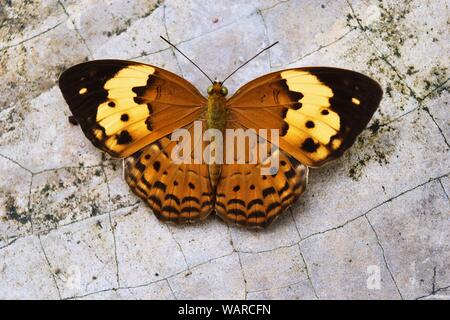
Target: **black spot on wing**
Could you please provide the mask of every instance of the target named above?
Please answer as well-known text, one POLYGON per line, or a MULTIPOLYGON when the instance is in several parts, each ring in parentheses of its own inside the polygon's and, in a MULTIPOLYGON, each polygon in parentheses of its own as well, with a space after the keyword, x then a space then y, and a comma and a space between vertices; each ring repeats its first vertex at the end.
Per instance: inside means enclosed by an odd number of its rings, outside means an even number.
POLYGON ((133 139, 127 130, 123 130, 117 137, 117 144, 124 145, 122 144, 127 144, 131 143, 133 139))
POLYGON ((319 143, 315 143, 313 139, 312 138, 308 138, 302 143, 301 148, 305 151, 312 153, 316 151, 320 145, 319 143))

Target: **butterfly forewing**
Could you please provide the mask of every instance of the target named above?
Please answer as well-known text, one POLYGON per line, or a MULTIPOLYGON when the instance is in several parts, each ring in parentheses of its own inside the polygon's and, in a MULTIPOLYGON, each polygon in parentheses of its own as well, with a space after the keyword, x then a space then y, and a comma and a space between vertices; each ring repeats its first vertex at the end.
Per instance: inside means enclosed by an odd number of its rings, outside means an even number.
POLYGON ((228 102, 231 117, 248 128, 274 128, 280 130, 280 147, 286 152, 307 166, 317 167, 339 156, 354 143, 356 138, 366 126, 379 104, 382 96, 382 90, 376 82, 366 76, 353 71, 323 67, 290 69, 272 73, 256 79, 242 87, 228 102))
POLYGON ((147 145, 169 134, 174 130, 192 122, 205 110, 206 100, 189 82, 172 73, 154 66, 129 61, 113 60, 98 60, 80 64, 72 67, 64 72, 59 79, 59 84, 64 97, 68 104, 72 113, 86 135, 94 145, 116 157, 126 157, 138 151, 147 145))

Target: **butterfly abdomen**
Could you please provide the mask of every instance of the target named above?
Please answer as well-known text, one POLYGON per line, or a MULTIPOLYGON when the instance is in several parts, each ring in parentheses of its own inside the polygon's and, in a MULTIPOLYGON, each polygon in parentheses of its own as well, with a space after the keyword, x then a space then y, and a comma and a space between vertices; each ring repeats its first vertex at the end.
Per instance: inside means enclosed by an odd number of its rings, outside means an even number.
MULTIPOLYGON (((213 90, 209 93, 208 100, 208 106, 206 119, 207 125, 207 129, 216 129, 223 133, 225 131, 227 118, 226 117, 227 113, 226 108, 226 100, 225 96, 221 92, 221 84, 215 83, 213 86, 213 90)), ((215 159, 213 155, 212 159, 210 159, 209 171, 211 184, 214 189, 220 177, 221 171, 221 164, 219 159, 215 159)), ((221 146, 217 145, 219 141, 212 141, 210 147, 215 143, 214 150, 220 150, 221 146)))

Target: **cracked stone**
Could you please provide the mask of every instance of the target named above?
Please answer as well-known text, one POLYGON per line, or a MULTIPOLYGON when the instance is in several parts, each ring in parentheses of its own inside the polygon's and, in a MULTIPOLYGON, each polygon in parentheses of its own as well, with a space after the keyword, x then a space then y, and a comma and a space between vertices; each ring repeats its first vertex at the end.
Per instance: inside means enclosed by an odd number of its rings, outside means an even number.
POLYGON ((232 234, 233 243, 237 251, 242 251, 246 252, 253 251, 263 251, 272 250, 284 246, 289 246, 299 242, 300 240, 296 227, 291 215, 290 210, 286 210, 277 220, 274 225, 265 230, 256 230, 252 231, 242 228, 230 228, 231 236, 232 234))
POLYGON ((183 255, 173 238, 167 226, 159 222, 149 208, 145 204, 141 204, 133 209, 121 209, 112 214, 113 227, 115 230, 120 279, 123 286, 136 286, 162 279, 187 269, 183 255))
POLYGON ((320 299, 399 299, 400 297, 393 281, 385 264, 382 251, 374 233, 366 219, 362 217, 341 228, 302 241, 300 245, 302 252, 307 264, 311 280, 320 299))
POLYGON ((6 245, 10 239, 27 234, 31 232, 31 227, 30 214, 28 210, 29 194, 31 179, 31 173, 25 170, 11 161, 0 156, 0 237, 0 247, 6 245))
POLYGON ((232 254, 201 265, 182 273, 168 279, 171 287, 177 299, 244 299, 245 293, 244 279, 242 275, 242 271, 239 264, 239 258, 237 253, 232 254))
POLYGON ((126 182, 124 178, 123 171, 123 160, 118 160, 116 161, 111 161, 104 166, 105 173, 107 177, 111 201, 112 210, 134 205, 140 201, 138 197, 134 195, 126 182))
MULTIPOLYGON (((3 80, 0 84, 0 90, 3 94, 0 97, 0 111, 6 108, 14 106, 26 108, 26 102, 30 100, 53 87, 57 82, 60 73, 73 64, 81 62, 87 58, 89 54, 84 45, 78 41, 77 35, 75 31, 69 30, 65 24, 62 24, 48 32, 14 47, 1 51, 0 58, 0 76, 3 80)), ((62 105, 55 106, 62 108, 62 105)))
POLYGON ((449 91, 450 87, 446 87, 444 91, 436 98, 430 101, 425 101, 424 104, 431 114, 439 127, 442 131, 442 133, 446 139, 447 142, 450 143, 450 122, 449 113, 450 107, 449 103, 450 99, 450 95, 449 91))
POLYGON ((262 291, 250 292, 248 293, 247 298, 250 300, 275 300, 279 299, 284 300, 312 300, 316 299, 314 292, 309 281, 308 280, 304 280, 298 283, 293 284, 283 288, 267 290, 262 291))
POLYGON ((381 1, 371 0, 367 3, 351 0, 352 6, 360 21, 367 35, 380 51, 388 58, 404 77, 409 86, 413 88, 418 96, 422 96, 449 78, 450 56, 441 53, 450 51, 450 45, 448 33, 448 21, 449 3, 436 1, 425 2, 418 0, 401 2, 386 0, 381 1), (448 14, 435 14, 438 12, 445 12, 448 14))
POLYGON ((386 258, 403 296, 408 299, 412 299, 432 293, 433 289, 448 286, 450 277, 450 203, 438 181, 433 181, 406 194, 399 197, 368 214, 369 218, 378 234, 381 244, 385 250, 386 258))
POLYGON ((271 56, 272 66, 280 67, 288 64, 295 60, 299 57, 314 50, 323 44, 331 42, 348 32, 350 29, 341 17, 345 16, 349 10, 347 4, 344 0, 334 1, 322 1, 308 0, 306 1, 288 1, 279 5, 268 11, 262 12, 267 29, 268 36, 271 41, 280 41, 280 43, 271 50, 271 56), (289 28, 279 21, 281 16, 283 21, 290 21, 289 28), (328 18, 323 20, 324 15, 328 18))
POLYGON ((21 238, 13 244, 5 248, 0 250, 0 300, 17 299, 59 299, 58 291, 47 263, 44 255, 40 247, 39 240, 36 236, 21 238))
POLYGON ((56 0, 48 1, 5 1, 0 8, 0 51, 7 46, 12 46, 31 38, 35 37, 49 29, 65 21, 67 18, 56 0))
MULTIPOLYGON (((138 0, 124 3, 124 1, 119 0, 115 0, 103 2, 93 2, 89 0, 78 1, 72 0, 65 0, 64 5, 73 22, 74 28, 79 31, 87 45, 92 51, 96 51, 100 46, 111 38, 125 34, 130 34, 128 28, 136 22, 153 15, 154 11, 161 5, 161 0, 138 0)), ((135 39, 139 42, 145 39, 135 39)), ((152 40, 148 37, 145 42, 152 40)))
POLYGON ((117 287, 116 266, 114 254, 114 240, 108 216, 101 216, 88 219, 73 226, 66 226, 42 236, 41 241, 51 266, 52 270, 61 293, 61 298, 68 298, 115 287, 117 287))
POLYGON ((82 300, 157 300, 172 299, 174 298, 166 281, 161 281, 145 286, 133 288, 126 288, 114 290, 109 290, 91 294, 87 296, 79 299, 82 300))
POLYGON ((240 253, 242 263, 242 267, 247 283, 247 289, 249 292, 267 290, 279 288, 307 279, 307 273, 297 244, 286 248, 281 248, 265 252, 255 253, 240 253))
MULTIPOLYGON (((264 31, 264 26, 262 20, 259 15, 254 14, 235 23, 211 33, 207 33, 203 36, 181 44, 177 47, 189 57, 200 64, 202 68, 211 78, 221 80, 232 72, 236 68, 269 44, 264 31), (245 34, 245 42, 249 45, 243 45, 242 40, 245 34), (252 32, 248 33, 249 26, 252 26, 252 32)), ((267 53, 263 53, 258 59, 245 67, 245 72, 239 72, 227 81, 227 87, 230 93, 229 96, 241 86, 257 77, 262 75, 270 71, 267 53)), ((177 59, 182 70, 182 75, 189 81, 191 81, 204 95, 210 83, 192 64, 181 56, 177 55, 177 59)))
POLYGON ((298 227, 303 237, 335 227, 355 218, 387 200, 403 192, 422 184, 432 177, 438 177, 449 173, 450 153, 446 144, 438 129, 429 116, 423 111, 419 110, 408 114, 386 127, 382 127, 374 133, 370 130, 366 130, 351 149, 340 159, 326 167, 310 171, 309 185, 306 192, 293 208, 294 216, 298 227))
POLYGON ((212 218, 202 224, 203 233, 198 233, 198 229, 191 226, 171 226, 169 227, 174 237, 181 247, 185 255, 189 268, 211 260, 231 253, 233 250, 231 239, 226 225, 218 219, 212 219, 212 218))
POLYGON ((0 153, 16 161, 29 170, 36 173, 45 170, 53 169, 70 166, 91 166, 101 163, 101 152, 92 145, 84 136, 79 126, 75 126, 69 123, 68 118, 70 112, 58 88, 54 87, 31 101, 23 103, 5 111, 0 114, 0 123, 3 127, 0 131, 0 153))
MULTIPOLYGON (((166 21, 168 32, 171 36, 171 40, 176 42, 183 41, 203 36, 206 29, 208 33, 216 32, 221 29, 236 23, 249 16, 256 13, 256 7, 245 0, 241 0, 230 2, 204 1, 186 6, 183 2, 171 0, 166 1, 166 21), (182 28, 178 27, 181 25, 185 26, 182 28)), ((261 3, 261 7, 265 4, 261 3)))
POLYGON ((448 176, 441 178, 440 180, 442 184, 444 191, 449 198, 450 200, 450 177, 448 176))
POLYGON ((109 208, 108 190, 103 173, 100 167, 94 167, 90 168, 64 168, 57 170, 44 172, 34 176, 31 191, 31 208, 34 231, 44 231, 107 212, 109 208))
POLYGON ((126 32, 120 34, 116 36, 109 38, 94 50, 93 54, 96 59, 105 58, 109 58, 134 59, 132 58, 157 52, 162 54, 156 54, 152 55, 151 64, 158 65, 161 63, 167 64, 174 59, 173 55, 165 42, 160 37, 160 35, 165 35, 165 28, 162 22, 163 18, 163 7, 159 7, 149 16, 131 23, 126 32), (164 50, 169 54, 163 54, 164 50), (153 62, 153 58, 157 61, 153 62))

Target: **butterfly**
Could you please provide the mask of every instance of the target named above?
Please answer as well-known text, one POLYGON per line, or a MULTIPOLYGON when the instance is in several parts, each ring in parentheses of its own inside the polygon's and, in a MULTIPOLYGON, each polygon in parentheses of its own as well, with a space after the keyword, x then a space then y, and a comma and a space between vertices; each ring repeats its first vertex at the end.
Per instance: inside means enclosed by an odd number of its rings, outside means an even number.
MULTIPOLYGON (((177 223, 191 223, 204 220, 213 212, 228 223, 253 228, 263 228, 269 225, 305 191, 309 167, 319 167, 340 156, 351 146, 370 121, 382 98, 382 90, 377 82, 366 76, 353 71, 328 67, 315 67, 293 68, 269 73, 253 80, 238 89, 230 99, 226 98, 228 91, 223 82, 213 81, 207 92, 207 99, 189 82, 173 73, 153 65, 123 60, 96 60, 76 65, 63 72, 59 80, 60 89, 75 119, 88 139, 98 148, 117 158, 124 158, 124 177, 132 191, 148 204, 156 216, 162 221, 177 223), (203 128, 230 129, 279 129, 276 154, 266 156, 278 156, 279 171, 263 176, 260 171, 264 164, 261 158, 255 163, 248 162, 237 164, 177 163, 170 155, 178 143, 170 138, 170 134, 181 127, 193 133, 195 121, 202 121, 203 128)), ((194 138, 190 147, 205 147, 205 142, 194 138)), ((266 138, 269 149, 274 142, 266 138)))

